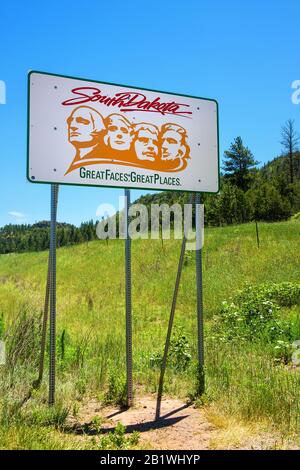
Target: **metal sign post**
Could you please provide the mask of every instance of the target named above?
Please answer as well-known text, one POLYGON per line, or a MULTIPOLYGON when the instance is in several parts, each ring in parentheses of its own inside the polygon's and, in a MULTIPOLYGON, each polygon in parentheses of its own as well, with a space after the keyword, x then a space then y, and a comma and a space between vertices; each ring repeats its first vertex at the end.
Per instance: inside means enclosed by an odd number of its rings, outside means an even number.
POLYGON ((259 234, 258 228, 258 224, 256 219, 255 221, 256 229, 256 234, 257 246, 259 249, 260 245, 259 234))
POLYGON ((199 369, 198 384, 198 393, 201 394, 203 393, 205 388, 204 365, 204 336, 203 307, 202 284, 202 245, 200 211, 201 198, 200 193, 196 193, 195 202, 196 233, 196 277, 197 299, 197 320, 198 342, 198 365, 199 369))
MULTIPOLYGON (((48 263, 47 278, 44 304, 43 315, 42 331, 41 338, 41 351, 39 365, 39 374, 37 380, 33 382, 33 388, 35 389, 39 388, 43 378, 44 368, 44 363, 46 343, 47 328, 48 318, 49 305, 50 287, 50 254, 49 252, 48 263)), ((57 186, 56 201, 56 213, 57 211, 59 186, 57 186)))
POLYGON ((129 233, 129 217, 128 213, 130 205, 130 190, 126 188, 125 191, 125 210, 124 208, 125 216, 125 283, 126 317, 126 361, 127 383, 127 406, 129 407, 133 405, 133 391, 132 368, 132 316, 131 293, 131 239, 129 233))
POLYGON ((158 420, 160 417, 161 401, 163 390, 163 386, 164 378, 166 367, 169 348, 176 307, 179 286, 184 259, 184 256, 186 244, 186 239, 184 235, 182 243, 177 273, 172 303, 170 316, 169 321, 167 334, 161 368, 157 398, 156 411, 155 419, 158 420))
POLYGON ((55 401, 55 363, 56 341, 56 228, 57 202, 58 184, 51 184, 51 211, 50 234, 50 251, 49 255, 50 265, 50 341, 49 364, 49 405, 53 405, 55 401))
MULTIPOLYGON (((156 412, 155 418, 157 421, 160 417, 161 401, 163 390, 163 386, 164 378, 166 367, 168 354, 170 343, 174 319, 179 288, 184 259, 185 250, 186 246, 186 235, 184 234, 182 242, 180 255, 175 285, 173 296, 171 309, 168 326, 167 335, 165 343, 164 352, 161 367, 157 397, 156 412)), ((188 202, 190 205, 193 201, 194 197, 195 196, 191 195, 188 202)))

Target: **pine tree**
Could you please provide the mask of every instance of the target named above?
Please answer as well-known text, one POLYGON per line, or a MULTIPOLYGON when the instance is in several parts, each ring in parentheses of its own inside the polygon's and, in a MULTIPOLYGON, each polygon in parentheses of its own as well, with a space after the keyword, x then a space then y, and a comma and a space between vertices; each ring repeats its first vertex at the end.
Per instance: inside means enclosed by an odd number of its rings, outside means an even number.
POLYGON ((294 155, 298 147, 299 141, 299 136, 295 129, 294 120, 289 119, 282 128, 281 135, 282 138, 281 143, 283 147, 285 152, 289 155, 290 178, 290 183, 294 183, 294 155))
POLYGON ((225 159, 223 168, 225 172, 225 177, 238 187, 244 191, 246 191, 249 187, 251 179, 254 173, 254 167, 258 164, 249 148, 244 146, 243 142, 241 137, 237 137, 231 145, 229 150, 224 152, 225 159))

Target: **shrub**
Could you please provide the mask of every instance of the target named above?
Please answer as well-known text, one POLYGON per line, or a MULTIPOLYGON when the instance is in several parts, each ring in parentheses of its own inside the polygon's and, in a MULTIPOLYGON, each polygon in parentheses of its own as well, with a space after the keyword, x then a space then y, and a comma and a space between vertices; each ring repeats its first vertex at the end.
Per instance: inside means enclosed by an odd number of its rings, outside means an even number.
POLYGON ((247 286, 235 296, 235 301, 239 303, 251 302, 251 301, 260 299, 264 300, 268 300, 275 303, 279 306, 285 306, 290 307, 293 305, 300 303, 300 284, 296 284, 289 282, 283 282, 278 284, 272 283, 263 284, 260 286, 255 286, 249 285, 247 286))
POLYGON ((289 361, 292 352, 291 343, 294 338, 294 331, 297 331, 293 324, 283 317, 281 307, 290 307, 298 303, 300 298, 300 285, 287 282, 279 284, 264 284, 260 286, 256 286, 248 285, 233 298, 231 302, 223 302, 220 313, 214 318, 213 335, 223 342, 235 341, 239 342, 254 341, 261 341, 272 344, 272 353, 276 359, 285 362, 289 361))
POLYGON ((104 396, 104 404, 113 404, 118 405, 121 407, 125 407, 127 403, 127 399, 126 380, 124 374, 119 372, 121 371, 111 367, 109 371, 108 380, 108 388, 104 396))
POLYGON ((277 340, 275 345, 274 348, 274 353, 275 359, 279 362, 283 362, 286 364, 290 361, 293 351, 293 347, 291 343, 283 340, 277 340))
POLYGON ((190 346, 187 338, 185 334, 181 328, 175 334, 174 338, 171 340, 170 344, 169 357, 171 366, 176 370, 183 371, 187 369, 191 360, 190 346))
MULTIPOLYGON (((168 354, 168 366, 176 371, 185 371, 188 367, 191 360, 190 345, 186 336, 181 327, 174 334, 174 338, 170 342, 168 354)), ((150 367, 155 368, 161 366, 162 361, 162 357, 161 353, 154 353, 150 358, 150 367)))
POLYGON ((138 444, 139 438, 139 433, 135 431, 127 438, 125 434, 126 430, 124 426, 120 423, 118 423, 114 431, 109 433, 105 436, 101 437, 99 443, 99 447, 101 450, 110 449, 127 449, 138 444))

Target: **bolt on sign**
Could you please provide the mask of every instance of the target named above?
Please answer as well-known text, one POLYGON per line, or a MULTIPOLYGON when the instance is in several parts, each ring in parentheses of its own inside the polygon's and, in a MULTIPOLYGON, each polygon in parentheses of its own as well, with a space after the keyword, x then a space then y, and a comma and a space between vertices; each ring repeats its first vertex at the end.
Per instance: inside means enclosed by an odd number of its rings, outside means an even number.
POLYGON ((27 176, 30 182, 136 188, 164 190, 174 190, 217 193, 219 187, 218 116, 218 106, 215 100, 201 98, 75 78, 33 71, 29 73, 28 82, 29 92, 28 154, 27 176))

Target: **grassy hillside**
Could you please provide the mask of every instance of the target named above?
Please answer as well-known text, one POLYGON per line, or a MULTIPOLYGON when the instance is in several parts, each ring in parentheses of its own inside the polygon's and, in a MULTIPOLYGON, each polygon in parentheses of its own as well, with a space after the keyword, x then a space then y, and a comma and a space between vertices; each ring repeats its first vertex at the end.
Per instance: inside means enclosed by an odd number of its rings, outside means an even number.
MULTIPOLYGON (((257 285, 268 282, 299 282, 300 224, 296 221, 269 224, 259 223, 260 249, 256 244, 255 224, 206 229, 203 256, 204 305, 206 340, 207 391, 201 402, 218 416, 234 416, 244 421, 259 420, 286 433, 294 433, 298 430, 299 399, 299 374, 290 371, 287 365, 275 362, 268 343, 243 342, 223 343, 212 332, 220 311, 223 300, 228 300, 247 283, 257 285)), ((95 241, 75 246, 60 248, 57 255, 57 292, 58 408, 58 415, 66 409, 73 413, 83 396, 96 396, 107 401, 122 401, 125 375, 124 241, 111 239, 108 244, 104 241, 95 241)), ((12 412, 11 407, 26 394, 36 374, 39 319, 43 305, 48 253, 35 253, 0 255, 0 311, 3 315, 2 327, 8 340, 20 336, 24 354, 13 362, 13 369, 2 374, 2 435, 0 431, 0 447, 30 447, 36 438, 20 436, 16 430, 12 442, 5 433, 5 419, 12 412), (28 337, 29 344, 22 344, 22 337, 28 337)), ((177 240, 161 241, 135 240, 132 248, 134 381, 139 390, 156 391, 159 371, 158 366, 164 343, 181 242, 177 240)), ((165 389, 167 393, 185 398, 196 393, 196 300, 194 251, 186 256, 179 295, 173 340, 173 361, 167 372, 165 389)), ((47 380, 31 401, 26 413, 40 414, 47 391, 47 380)), ((281 310, 299 331, 299 304, 281 310)), ((33 421, 37 428, 46 420, 33 421)), ((27 415, 18 418, 23 423, 29 419, 27 415)), ((50 423, 55 431, 55 418, 50 423)), ((51 446, 43 441, 41 447, 51 446)), ((69 440, 65 446, 73 446, 69 440)))

